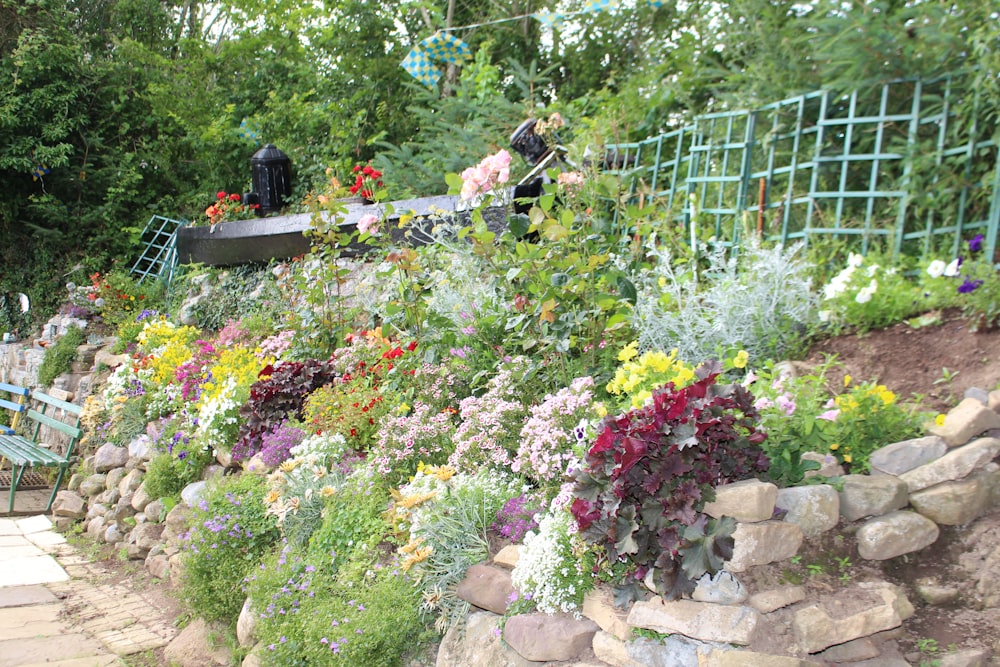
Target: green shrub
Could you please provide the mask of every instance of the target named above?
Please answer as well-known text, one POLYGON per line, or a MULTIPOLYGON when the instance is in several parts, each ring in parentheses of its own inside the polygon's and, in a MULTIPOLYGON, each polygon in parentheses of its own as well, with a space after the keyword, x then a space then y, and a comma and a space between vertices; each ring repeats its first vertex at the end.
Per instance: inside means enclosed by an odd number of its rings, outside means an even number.
POLYGON ((245 597, 238 583, 258 564, 265 553, 280 537, 274 517, 267 514, 263 499, 266 489, 266 481, 260 476, 245 474, 235 477, 225 477, 208 489, 203 500, 195 507, 184 559, 185 575, 182 587, 182 594, 192 612, 208 620, 235 621, 245 597))
POLYGON ((144 479, 145 489, 150 498, 155 500, 160 498, 178 495, 188 483, 194 480, 188 479, 187 467, 185 463, 166 453, 161 453, 149 461, 144 479))
POLYGON ((385 493, 369 477, 359 473, 348 479, 345 485, 326 501, 322 525, 311 535, 309 552, 316 557, 328 559, 335 569, 352 558, 353 553, 373 550, 389 532, 389 527, 383 518, 387 504, 385 493))
POLYGON ((261 656, 265 664, 277 667, 338 664, 371 667, 395 667, 404 663, 404 656, 416 649, 429 634, 421 621, 419 609, 420 595, 412 580, 391 568, 363 558, 351 564, 357 567, 334 574, 325 559, 306 557, 289 545, 273 555, 247 578, 246 583, 254 611, 260 619, 256 630, 262 649, 261 656))
POLYGON ((724 247, 708 254, 708 264, 695 270, 689 265, 679 264, 663 246, 651 249, 657 265, 643 275, 631 324, 637 330, 640 350, 670 350, 677 347, 679 358, 689 360, 717 358, 721 350, 744 349, 755 359, 782 359, 803 349, 816 322, 815 299, 811 291, 806 262, 799 257, 799 248, 764 247, 752 237, 733 259, 724 247))
POLYGON ((82 328, 71 326, 64 335, 51 346, 46 349, 43 361, 39 368, 38 375, 38 383, 44 387, 50 387, 55 379, 60 375, 69 371, 77 355, 77 348, 86 342, 86 335, 82 328))
POLYGON ((197 328, 219 332, 231 320, 236 321, 252 319, 256 330, 266 328, 261 319, 268 320, 267 315, 285 307, 270 270, 266 265, 245 264, 223 271, 213 269, 189 273, 183 277, 183 285, 178 294, 187 293, 188 298, 201 296, 194 299, 188 314, 197 328))

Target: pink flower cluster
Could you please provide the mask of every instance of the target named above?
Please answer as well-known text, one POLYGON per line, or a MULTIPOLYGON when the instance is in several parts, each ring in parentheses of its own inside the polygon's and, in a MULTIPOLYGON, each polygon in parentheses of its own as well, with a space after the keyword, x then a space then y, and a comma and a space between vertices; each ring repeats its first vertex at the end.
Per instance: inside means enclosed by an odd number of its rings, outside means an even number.
POLYGON ((501 150, 497 153, 485 158, 476 166, 465 169, 461 175, 463 182, 460 195, 463 200, 470 200, 478 195, 490 192, 497 185, 509 181, 511 156, 506 150, 501 150))
POLYGON ((453 438, 455 449, 447 462, 460 471, 475 472, 485 465, 509 470, 511 463, 511 453, 517 446, 518 432, 528 415, 527 410, 517 393, 519 386, 515 376, 515 369, 524 364, 524 359, 519 357, 512 360, 511 367, 501 369, 488 384, 486 392, 481 396, 469 396, 459 403, 459 415, 461 422, 453 438))
POLYGON ((511 467, 514 472, 524 474, 541 483, 553 481, 558 482, 568 473, 567 467, 580 459, 573 451, 579 440, 576 432, 577 426, 592 414, 594 380, 590 377, 582 377, 574 380, 568 387, 546 396, 541 404, 531 408, 530 415, 520 432, 521 441, 511 467))
POLYGON ((371 452, 372 460, 376 469, 385 476, 401 468, 400 463, 413 463, 413 466, 405 466, 410 473, 418 460, 433 464, 443 463, 445 448, 450 449, 450 442, 456 428, 448 412, 436 412, 427 403, 415 402, 411 414, 386 418, 381 422, 377 442, 371 452))

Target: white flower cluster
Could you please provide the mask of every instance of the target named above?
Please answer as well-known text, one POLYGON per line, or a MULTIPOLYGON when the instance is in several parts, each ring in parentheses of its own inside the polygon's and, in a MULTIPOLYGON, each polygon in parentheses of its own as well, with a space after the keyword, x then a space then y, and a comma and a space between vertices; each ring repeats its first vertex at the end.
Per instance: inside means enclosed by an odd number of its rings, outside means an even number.
POLYGON ((221 448, 228 449, 233 444, 238 426, 238 414, 241 403, 233 399, 238 386, 234 377, 227 377, 223 386, 216 396, 205 399, 199 410, 195 436, 205 449, 217 450, 221 448))
POLYGON ((305 459, 316 457, 324 463, 331 461, 339 460, 348 450, 346 438, 341 433, 322 433, 308 436, 298 445, 289 450, 291 457, 305 459))
POLYGON ((933 278, 938 278, 943 276, 948 277, 954 277, 959 275, 960 269, 961 259, 956 258, 947 264, 941 260, 933 260, 928 266, 926 270, 929 275, 933 278))
POLYGON ((527 532, 519 558, 512 573, 512 581, 515 588, 534 602, 539 610, 545 613, 569 612, 578 614, 583 595, 590 586, 590 575, 583 571, 579 560, 574 554, 572 536, 575 532, 574 520, 568 511, 558 511, 541 516, 538 532, 527 532))

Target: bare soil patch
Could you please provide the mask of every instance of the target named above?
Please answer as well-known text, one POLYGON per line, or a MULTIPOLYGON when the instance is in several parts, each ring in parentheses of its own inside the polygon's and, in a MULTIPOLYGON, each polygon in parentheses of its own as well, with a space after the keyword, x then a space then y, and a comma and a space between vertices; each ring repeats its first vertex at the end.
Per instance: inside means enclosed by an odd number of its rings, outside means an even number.
POLYGON ((843 370, 857 380, 878 380, 904 400, 917 398, 923 408, 944 413, 959 401, 967 389, 974 387, 989 390, 997 388, 1000 383, 1000 331, 974 332, 970 321, 960 316, 957 311, 944 311, 938 314, 940 323, 917 328, 901 322, 886 329, 858 335, 852 334, 822 340, 811 348, 807 362, 818 363, 831 354, 843 365, 843 370))

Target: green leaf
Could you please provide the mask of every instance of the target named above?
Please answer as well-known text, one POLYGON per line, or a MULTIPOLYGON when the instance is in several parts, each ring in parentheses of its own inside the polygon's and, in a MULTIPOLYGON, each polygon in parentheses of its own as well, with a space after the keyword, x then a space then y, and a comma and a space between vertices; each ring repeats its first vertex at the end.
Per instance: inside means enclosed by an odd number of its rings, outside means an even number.
POLYGON ((508 227, 511 233, 517 238, 521 238, 528 234, 531 225, 531 221, 528 215, 522 213, 509 216, 508 221, 508 227))
POLYGON ((447 173, 445 176, 445 181, 449 189, 447 194, 453 195, 457 195, 461 190, 463 183, 461 176, 456 173, 447 173))
POLYGON ((565 285, 569 282, 569 275, 565 273, 555 273, 550 276, 550 284, 555 287, 561 287, 565 285))
POLYGON ((616 281, 620 296, 634 306, 637 301, 637 291, 634 284, 624 276, 619 276, 616 281))

